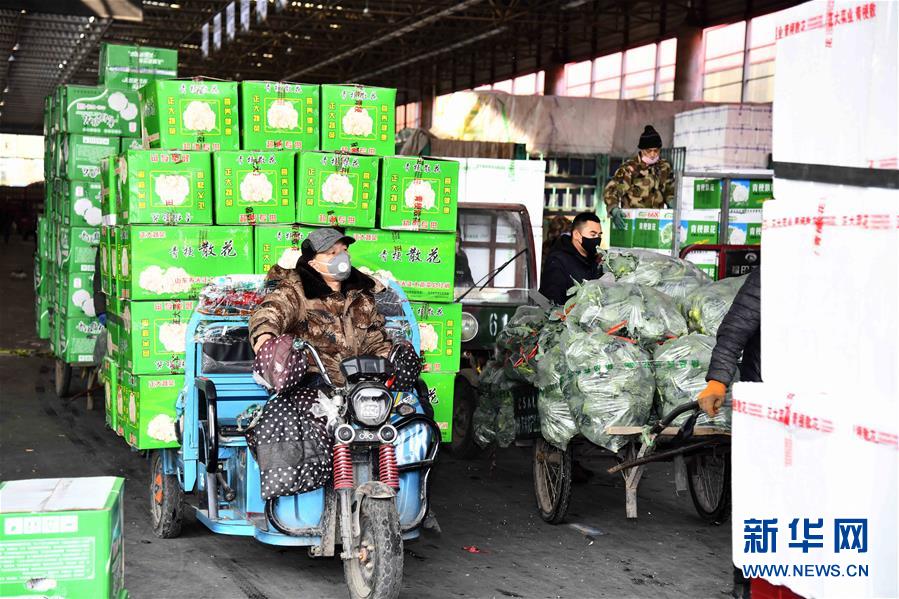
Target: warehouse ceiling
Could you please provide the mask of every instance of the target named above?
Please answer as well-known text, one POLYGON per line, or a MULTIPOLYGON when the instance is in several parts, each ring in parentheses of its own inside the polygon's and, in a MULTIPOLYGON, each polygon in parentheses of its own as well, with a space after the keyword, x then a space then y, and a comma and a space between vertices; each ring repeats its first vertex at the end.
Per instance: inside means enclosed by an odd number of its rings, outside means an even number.
POLYGON ((228 0, 85 0, 81 2, 0 0, 0 131, 40 133, 44 98, 55 86, 63 83, 96 84, 100 41, 179 49, 179 74, 186 77, 203 76, 226 79, 258 79, 379 84, 398 88, 400 104, 431 93, 438 95, 539 70, 551 64, 575 61, 671 37, 692 13, 692 21, 704 26, 731 22, 785 8, 799 2, 783 0, 662 0, 653 1, 591 0, 268 0, 267 18, 259 23, 258 0, 252 0, 249 31, 240 32, 241 0, 235 0, 237 32, 233 42, 225 34, 228 0), (222 46, 205 57, 201 51, 203 26, 211 22, 221 14, 222 46), (102 8, 121 3, 131 5, 112 19, 102 8), (47 14, 45 9, 69 14, 47 14))

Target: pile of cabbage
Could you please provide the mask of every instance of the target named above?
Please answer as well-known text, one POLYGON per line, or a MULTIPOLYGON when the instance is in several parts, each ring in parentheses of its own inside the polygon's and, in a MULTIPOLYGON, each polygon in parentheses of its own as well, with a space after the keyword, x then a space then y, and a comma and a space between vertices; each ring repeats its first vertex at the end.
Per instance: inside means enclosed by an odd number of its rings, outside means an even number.
MULTIPOLYGON (((546 309, 530 306, 521 306, 498 337, 495 358, 481 373, 480 402, 473 422, 477 443, 507 445, 515 438, 514 386, 527 382, 537 388, 541 432, 546 441, 564 450, 574 436, 581 434, 591 442, 612 451, 619 451, 627 439, 605 432, 611 427, 643 427, 686 401, 694 401, 706 384, 705 378, 715 341, 714 334, 746 277, 713 282, 691 263, 646 251, 608 251, 603 278, 574 286, 569 292, 573 294, 565 306, 546 309)), ((697 424, 729 429, 730 410, 723 410, 713 419, 701 415, 697 424)), ((688 416, 682 415, 674 424, 681 424, 688 416)))

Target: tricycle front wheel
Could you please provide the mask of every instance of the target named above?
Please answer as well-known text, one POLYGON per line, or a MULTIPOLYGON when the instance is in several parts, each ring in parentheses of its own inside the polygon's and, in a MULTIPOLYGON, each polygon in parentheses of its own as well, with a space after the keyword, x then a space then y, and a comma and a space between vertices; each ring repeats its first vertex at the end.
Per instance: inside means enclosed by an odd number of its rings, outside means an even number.
POLYGON ((571 447, 564 451, 554 446, 542 438, 537 440, 535 444, 533 470, 535 494, 539 513, 543 520, 552 524, 557 524, 563 521, 569 505, 571 493, 571 468, 572 462, 571 447))
POLYGON ((167 475, 164 470, 163 451, 152 451, 150 462, 150 510, 154 534, 160 538, 174 538, 180 535, 182 526, 183 508, 183 493, 176 475, 167 475))
POLYGON ((360 510, 360 541, 354 556, 343 561, 345 576, 352 599, 397 599, 401 588, 403 572, 403 542, 401 537, 399 516, 393 499, 378 499, 367 497, 362 499, 360 510))
POLYGON ((731 482, 730 467, 730 455, 725 453, 695 455, 688 463, 688 480, 691 497, 695 508, 699 516, 708 522, 717 525, 723 523, 728 519, 731 508, 731 500, 730 487, 731 482))

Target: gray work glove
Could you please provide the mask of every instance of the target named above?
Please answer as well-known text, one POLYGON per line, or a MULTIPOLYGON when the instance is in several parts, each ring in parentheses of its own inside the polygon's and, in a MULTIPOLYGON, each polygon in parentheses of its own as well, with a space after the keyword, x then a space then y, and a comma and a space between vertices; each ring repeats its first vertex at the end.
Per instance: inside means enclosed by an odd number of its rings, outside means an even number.
POLYGON ((615 206, 611 211, 609 216, 610 216, 612 226, 616 229, 626 229, 625 219, 622 208, 615 206))

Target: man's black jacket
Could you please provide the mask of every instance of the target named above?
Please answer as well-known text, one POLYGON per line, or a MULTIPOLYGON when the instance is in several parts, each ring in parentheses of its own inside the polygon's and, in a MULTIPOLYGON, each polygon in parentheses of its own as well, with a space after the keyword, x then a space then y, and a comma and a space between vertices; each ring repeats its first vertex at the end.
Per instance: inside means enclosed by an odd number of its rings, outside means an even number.
POLYGON ((574 283, 599 278, 603 272, 596 262, 595 257, 589 259, 581 255, 573 245, 571 235, 562 235, 556 242, 545 259, 539 292, 557 305, 564 305, 568 298, 567 290, 572 287, 574 283))
POLYGON ((748 382, 761 382, 760 348, 760 268, 750 273, 718 329, 716 346, 713 351, 706 380, 715 380, 728 385, 732 382, 742 353, 742 361, 740 365, 740 380, 748 382))

